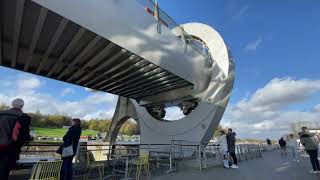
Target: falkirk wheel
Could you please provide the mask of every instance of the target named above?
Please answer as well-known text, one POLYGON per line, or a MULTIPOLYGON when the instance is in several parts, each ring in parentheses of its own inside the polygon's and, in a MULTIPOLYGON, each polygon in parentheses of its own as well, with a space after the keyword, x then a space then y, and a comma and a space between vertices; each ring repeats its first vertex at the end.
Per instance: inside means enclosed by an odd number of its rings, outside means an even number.
MULTIPOLYGON (((117 135, 122 124, 130 118, 135 119, 140 127, 140 144, 169 144, 173 140, 179 140, 197 143, 198 144, 207 144, 211 138, 221 119, 228 103, 234 82, 234 62, 230 51, 223 39, 217 31, 211 27, 207 25, 199 23, 189 23, 182 25, 184 30, 193 38, 185 41, 193 41, 202 45, 209 53, 211 57, 206 58, 211 62, 206 63, 210 68, 210 72, 203 77, 203 88, 199 88, 195 87, 190 90, 181 90, 174 93, 184 94, 185 99, 178 99, 168 103, 158 103, 153 106, 142 106, 140 101, 124 97, 119 97, 116 109, 106 140, 112 144, 115 142, 117 135), (179 120, 173 121, 164 120, 165 113, 165 107, 176 105, 182 110, 185 117, 179 120)), ((160 97, 155 96, 150 99, 151 101, 160 97)), ((170 96, 173 94, 166 94, 170 96)))
POLYGON ((112 94, 119 95, 119 99, 106 141, 113 143, 122 124, 129 118, 133 118, 138 122, 140 129, 140 144, 169 144, 174 140, 193 142, 197 144, 207 144, 220 121, 228 103, 234 80, 234 62, 230 51, 223 39, 215 29, 207 25, 199 23, 189 23, 178 26, 166 13, 153 12, 153 8, 159 8, 157 4, 150 4, 151 1, 135 1, 119 0, 115 1, 99 0, 92 1, 84 0, 56 0, 52 1, 34 0, 1 0, 0 4, 4 10, 0 19, 0 65, 26 72, 112 94), (179 120, 169 121, 164 119, 166 113, 165 108, 178 106, 186 116, 179 120))

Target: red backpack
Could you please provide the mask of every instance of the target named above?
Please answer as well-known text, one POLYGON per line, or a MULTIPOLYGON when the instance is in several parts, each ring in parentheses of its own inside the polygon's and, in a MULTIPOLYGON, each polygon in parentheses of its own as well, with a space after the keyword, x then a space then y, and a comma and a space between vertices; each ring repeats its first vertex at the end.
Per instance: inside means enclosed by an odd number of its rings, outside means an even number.
POLYGON ((20 125, 19 120, 17 120, 13 129, 12 134, 12 141, 15 142, 18 140, 19 132, 20 134, 21 124, 20 125))

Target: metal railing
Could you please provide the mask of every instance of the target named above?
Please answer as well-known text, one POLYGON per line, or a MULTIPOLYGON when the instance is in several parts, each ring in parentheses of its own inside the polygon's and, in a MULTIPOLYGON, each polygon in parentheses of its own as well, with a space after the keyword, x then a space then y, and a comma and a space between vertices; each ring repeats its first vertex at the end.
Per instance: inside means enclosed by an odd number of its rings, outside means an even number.
POLYGON ((208 62, 212 63, 211 54, 210 56, 210 51, 201 43, 202 45, 195 43, 195 41, 194 37, 190 35, 185 31, 183 27, 176 22, 165 12, 160 8, 159 9, 159 5, 152 0, 135 0, 138 1, 145 10, 148 13, 153 16, 154 16, 157 21, 158 25, 157 26, 158 32, 161 32, 161 25, 162 25, 171 30, 171 32, 175 34, 177 36, 182 39, 182 40, 185 44, 185 50, 186 52, 188 46, 189 46, 205 58, 208 62))
MULTIPOLYGON (((248 160, 256 158, 262 158, 262 152, 270 151, 276 149, 278 149, 278 145, 255 144, 236 144, 235 147, 235 152, 238 162, 245 160, 248 160)), ((209 144, 207 145, 202 145, 202 147, 199 147, 199 151, 201 151, 201 157, 199 154, 199 158, 200 162, 199 164, 200 170, 208 168, 208 164, 212 166, 217 166, 221 165, 222 167, 222 156, 223 156, 219 146, 211 146, 215 144, 209 144)))
MULTIPOLYGON (((173 154, 173 158, 174 157, 182 162, 186 162, 183 164, 198 164, 198 167, 200 170, 209 168, 207 166, 222 166, 222 153, 220 150, 220 145, 211 143, 207 144, 198 144, 194 142, 179 140, 172 140, 171 145, 173 154)), ((255 158, 262 158, 262 152, 269 151, 277 148, 277 145, 253 144, 236 144, 235 154, 236 154, 238 161, 247 160, 255 158)))
MULTIPOLYGON (((83 169, 86 165, 88 155, 88 151, 93 160, 105 163, 106 173, 110 176, 135 177, 134 158, 138 157, 142 151, 147 151, 150 157, 151 171, 154 174, 160 174, 178 171, 177 167, 188 165, 190 165, 200 170, 206 169, 211 166, 222 166, 222 154, 220 151, 220 146, 217 144, 202 144, 180 140, 174 140, 169 144, 146 144, 124 145, 118 144, 110 147, 109 144, 90 144, 82 143, 80 146, 80 150, 79 154, 75 159, 75 169, 83 169), (118 172, 124 172, 121 174, 118 172)), ((239 161, 248 160, 262 157, 262 152, 271 150, 277 148, 277 146, 271 146, 260 144, 236 144, 236 155, 239 161)), ((22 149, 22 156, 28 156, 32 157, 41 156, 59 158, 59 156, 55 153, 60 144, 58 143, 47 144, 37 143, 32 143, 22 149)))

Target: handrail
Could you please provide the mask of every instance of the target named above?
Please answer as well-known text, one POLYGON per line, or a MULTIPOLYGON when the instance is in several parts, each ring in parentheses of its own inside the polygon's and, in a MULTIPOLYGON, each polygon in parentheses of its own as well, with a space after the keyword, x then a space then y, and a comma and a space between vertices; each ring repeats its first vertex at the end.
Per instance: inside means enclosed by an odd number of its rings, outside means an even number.
MULTIPOLYGON (((140 144, 140 143, 138 144, 113 144, 116 146, 149 146, 147 145, 154 146, 165 146, 176 145, 180 145, 182 144, 140 144)), ((54 143, 55 142, 50 143, 46 143, 46 144, 35 142, 37 143, 29 143, 25 146, 33 147, 31 146, 46 146, 48 147, 52 146, 54 147, 62 145, 62 142, 54 143)), ((95 146, 99 147, 100 146, 109 146, 109 144, 82 144, 80 141, 80 146, 82 147, 95 146)), ((183 144, 182 145, 183 146, 198 146, 199 144, 183 144)), ((208 144, 205 146, 221 146, 218 144, 208 144)), ((201 144, 199 145, 204 145, 206 144, 201 144)))
POLYGON ((185 42, 186 46, 190 46, 193 49, 199 54, 206 58, 208 62, 212 62, 211 57, 209 50, 205 50, 205 47, 203 46, 200 47, 198 44, 193 41, 192 42, 193 37, 186 32, 182 26, 177 23, 166 13, 160 8, 157 5, 153 0, 137 0, 140 4, 148 13, 157 18, 158 16, 158 21, 165 26, 170 29, 172 33, 173 33, 180 38, 185 42), (157 11, 159 13, 156 13, 156 9, 157 11))

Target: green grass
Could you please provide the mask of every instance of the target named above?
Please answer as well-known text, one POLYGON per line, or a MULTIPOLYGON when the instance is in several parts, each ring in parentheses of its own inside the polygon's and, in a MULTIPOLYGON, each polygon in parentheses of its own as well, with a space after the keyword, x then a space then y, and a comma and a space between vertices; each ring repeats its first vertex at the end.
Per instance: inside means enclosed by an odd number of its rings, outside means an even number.
MULTIPOLYGON (((46 128, 36 127, 32 127, 31 129, 32 131, 36 131, 36 136, 49 137, 58 137, 56 138, 63 137, 65 135, 68 129, 64 128, 46 128)), ((82 130, 82 136, 90 135, 95 136, 97 135, 97 133, 96 131, 88 130, 82 130)))

